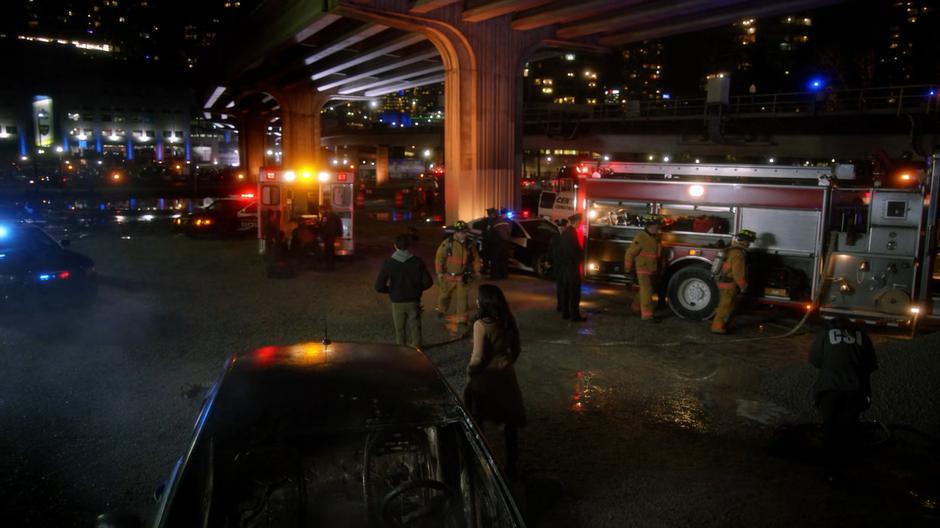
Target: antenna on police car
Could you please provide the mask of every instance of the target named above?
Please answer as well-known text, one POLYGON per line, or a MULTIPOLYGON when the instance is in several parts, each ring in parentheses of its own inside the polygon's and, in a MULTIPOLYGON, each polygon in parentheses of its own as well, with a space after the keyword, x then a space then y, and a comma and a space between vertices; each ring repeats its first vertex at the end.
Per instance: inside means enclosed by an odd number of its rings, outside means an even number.
POLYGON ((324 317, 324 337, 321 342, 324 345, 329 345, 332 343, 328 337, 328 321, 326 317, 324 317))

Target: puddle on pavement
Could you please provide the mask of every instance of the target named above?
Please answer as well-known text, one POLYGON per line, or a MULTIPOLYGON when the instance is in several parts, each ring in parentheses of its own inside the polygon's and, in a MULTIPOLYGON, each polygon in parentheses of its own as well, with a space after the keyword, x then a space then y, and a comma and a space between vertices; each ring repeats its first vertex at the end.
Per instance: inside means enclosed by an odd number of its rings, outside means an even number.
MULTIPOLYGON (((675 387, 672 391, 660 394, 656 399, 643 403, 642 415, 651 422, 678 426, 683 429, 703 432, 710 429, 709 424, 711 420, 709 416, 710 409, 715 407, 713 395, 706 392, 685 387, 675 387)), ((631 414, 624 399, 625 393, 609 384, 603 372, 598 370, 576 371, 574 383, 574 390, 570 397, 570 411, 580 414, 600 413, 615 419, 631 414)))
POLYGON ((780 425, 792 421, 792 412, 788 409, 769 402, 739 399, 737 402, 737 416, 766 425, 773 426, 780 425))

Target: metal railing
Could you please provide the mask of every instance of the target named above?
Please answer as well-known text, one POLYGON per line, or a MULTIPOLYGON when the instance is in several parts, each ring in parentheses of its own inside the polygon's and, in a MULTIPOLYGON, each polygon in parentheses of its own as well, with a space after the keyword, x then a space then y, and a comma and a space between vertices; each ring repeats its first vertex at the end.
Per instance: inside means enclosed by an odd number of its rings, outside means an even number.
POLYGON ((740 117, 801 117, 817 115, 899 114, 912 112, 927 113, 940 111, 940 97, 934 87, 927 85, 910 85, 889 87, 746 95, 731 97, 727 105, 708 103, 704 97, 698 98, 646 101, 633 101, 622 104, 588 105, 560 104, 527 104, 523 112, 523 122, 530 124, 579 121, 586 122, 608 122, 642 120, 702 119, 721 108, 722 114, 740 117))

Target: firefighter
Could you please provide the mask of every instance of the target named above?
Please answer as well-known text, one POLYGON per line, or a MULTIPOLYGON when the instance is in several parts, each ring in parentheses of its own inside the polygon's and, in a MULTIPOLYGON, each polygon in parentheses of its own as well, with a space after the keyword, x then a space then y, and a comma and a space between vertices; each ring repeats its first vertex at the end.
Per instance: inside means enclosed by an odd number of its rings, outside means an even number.
POLYGON ((727 250, 717 278, 720 291, 720 301, 711 326, 711 333, 722 334, 727 334, 727 325, 740 295, 746 292, 747 286, 747 273, 746 250, 756 238, 756 233, 748 229, 742 229, 733 239, 731 247, 727 250))
POLYGON ((640 311, 642 321, 655 322, 659 321, 654 317, 654 306, 652 298, 658 284, 661 253, 661 243, 659 235, 662 224, 662 216, 655 214, 649 214, 642 217, 640 221, 644 228, 633 240, 625 255, 624 264, 624 272, 628 275, 635 270, 636 282, 639 287, 639 292, 634 298, 632 306, 634 311, 640 311))
POLYGON ((438 248, 435 259, 435 267, 439 282, 440 294, 437 310, 440 317, 446 318, 446 326, 451 335, 457 335, 461 324, 468 325, 468 299, 469 285, 479 273, 480 258, 475 243, 467 239, 467 224, 458 220, 453 227, 453 234, 445 239, 438 248))

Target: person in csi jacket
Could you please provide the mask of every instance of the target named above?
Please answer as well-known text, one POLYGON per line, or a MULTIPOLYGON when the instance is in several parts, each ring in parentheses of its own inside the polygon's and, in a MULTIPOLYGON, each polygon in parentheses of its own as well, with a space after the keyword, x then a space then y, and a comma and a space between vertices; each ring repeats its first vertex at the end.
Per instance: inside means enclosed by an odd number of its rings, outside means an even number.
POLYGON ((396 343, 400 345, 407 344, 415 348, 422 347, 421 308, 421 294, 433 285, 433 280, 423 260, 409 251, 412 239, 412 234, 401 234, 396 237, 394 242, 395 252, 384 262, 375 282, 375 290, 380 293, 388 293, 392 303, 392 312, 396 335, 396 343))
POLYGON ((558 303, 564 319, 576 322, 581 322, 587 320, 580 314, 581 280, 580 266, 584 256, 582 247, 578 238, 577 234, 582 218, 581 214, 575 214, 568 218, 568 225, 563 228, 553 252, 554 265, 554 271, 556 275, 556 285, 558 289, 558 303))
POLYGON ((519 330, 503 293, 496 285, 484 284, 479 287, 477 304, 479 308, 473 327, 473 350, 467 369, 468 379, 464 393, 464 400, 469 412, 478 423, 491 422, 503 425, 506 450, 506 473, 511 478, 517 477, 518 457, 518 428, 527 425, 526 414, 520 389, 513 365, 518 359, 521 351, 519 330))
POLYGON ((813 388, 815 406, 823 417, 824 444, 830 473, 828 479, 832 481, 838 479, 840 471, 852 449, 853 438, 857 431, 859 415, 870 406, 871 394, 870 376, 878 367, 873 345, 868 335, 842 315, 830 321, 817 335, 812 345, 809 356, 809 362, 819 370, 818 376, 813 388))

